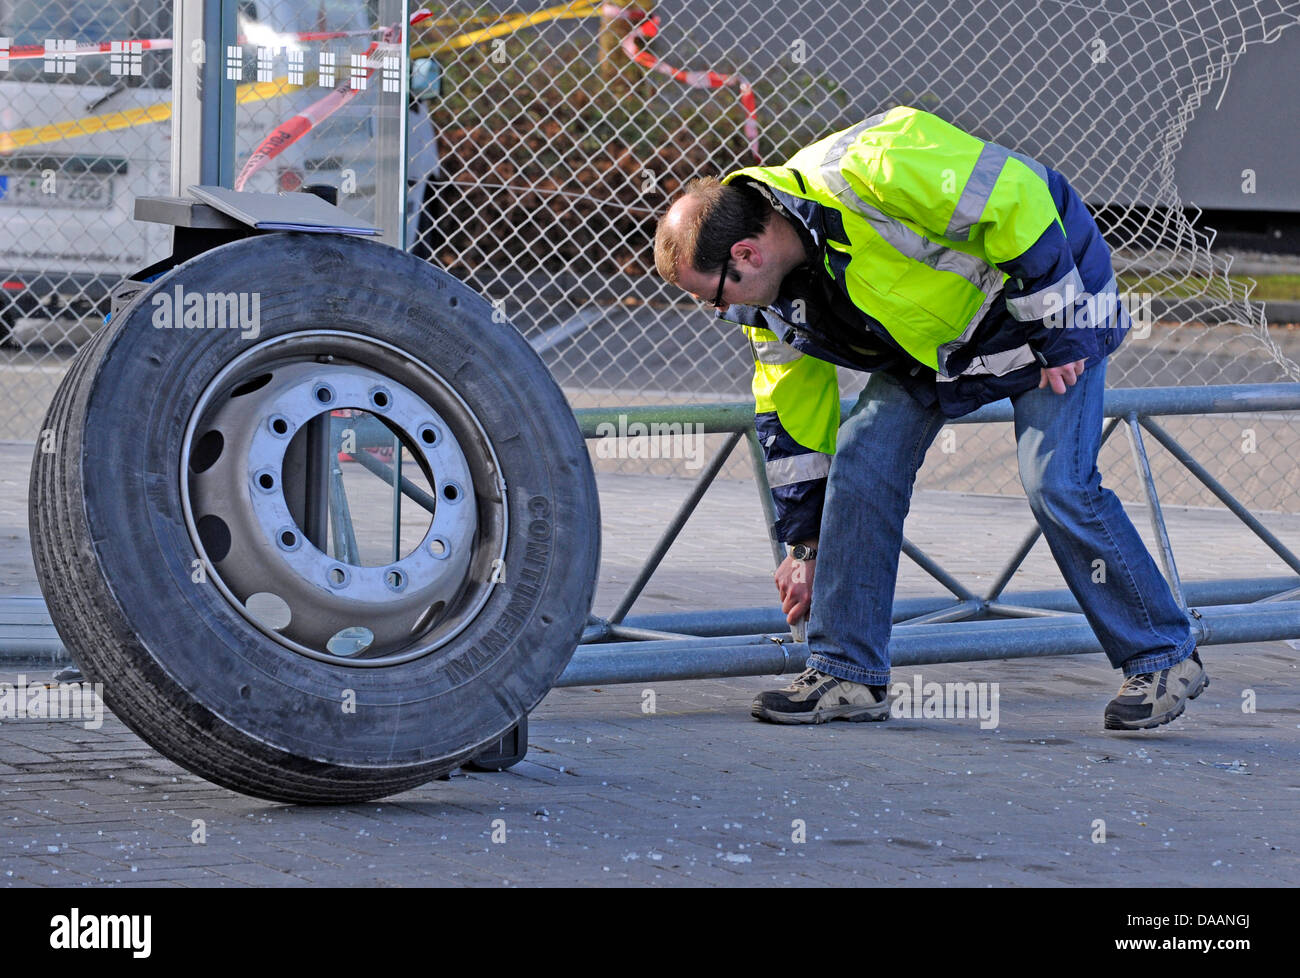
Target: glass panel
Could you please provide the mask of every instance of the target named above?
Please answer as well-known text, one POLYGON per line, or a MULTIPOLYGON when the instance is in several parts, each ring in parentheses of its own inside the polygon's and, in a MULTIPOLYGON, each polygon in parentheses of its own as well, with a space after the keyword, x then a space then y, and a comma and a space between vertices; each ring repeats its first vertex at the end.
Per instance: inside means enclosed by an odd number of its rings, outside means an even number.
POLYGON ((368 3, 363 0, 260 0, 239 5, 238 30, 242 43, 224 53, 225 77, 236 81, 234 189, 262 192, 294 191, 317 184, 334 188, 341 208, 384 229, 386 242, 400 246, 404 239, 403 218, 405 169, 402 156, 405 76, 405 3, 395 0, 368 3))

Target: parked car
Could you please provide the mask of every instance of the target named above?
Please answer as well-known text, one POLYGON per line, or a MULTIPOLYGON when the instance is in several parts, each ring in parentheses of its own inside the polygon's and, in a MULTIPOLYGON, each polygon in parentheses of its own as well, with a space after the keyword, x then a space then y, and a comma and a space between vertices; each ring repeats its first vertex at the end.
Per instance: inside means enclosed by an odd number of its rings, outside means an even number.
MULTIPOLYGON (((73 124, 68 134, 30 146, 6 146, 0 134, 0 336, 11 347, 81 345, 99 326, 108 309, 108 291, 123 278, 168 254, 170 228, 133 221, 135 197, 169 193, 171 129, 168 120, 120 125, 131 117, 171 103, 171 51, 143 51, 140 75, 113 75, 107 55, 77 57, 75 71, 47 73, 42 59, 14 60, 0 76, 0 133, 73 124)), ((373 221, 376 165, 394 165, 388 148, 375 145, 377 85, 319 125, 251 179, 245 189, 264 192, 291 191, 318 183, 349 189, 339 204, 373 221)), ((0 34, 17 47, 56 38, 86 43, 172 36, 171 4, 161 0, 14 0, 0 4, 0 34)), ((256 48, 305 30, 362 31, 374 26, 364 0, 325 3, 242 2, 239 21, 246 82, 256 81, 256 48)), ((327 94, 327 89, 310 85, 272 99, 238 106, 235 121, 236 170, 273 128, 327 94)), ((407 241, 414 243, 427 185, 438 176, 436 142, 427 110, 414 100, 408 110, 407 241)), ((321 48, 335 50, 342 66, 369 41, 364 37, 301 44, 310 70, 321 48)), ((273 61, 274 77, 286 75, 287 57, 283 50, 273 61)))

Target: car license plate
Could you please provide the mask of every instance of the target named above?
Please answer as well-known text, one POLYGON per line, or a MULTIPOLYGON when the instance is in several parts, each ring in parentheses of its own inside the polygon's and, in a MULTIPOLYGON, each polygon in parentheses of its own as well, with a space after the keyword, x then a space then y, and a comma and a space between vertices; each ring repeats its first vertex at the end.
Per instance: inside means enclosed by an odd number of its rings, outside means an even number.
POLYGON ((88 174, 51 174, 48 179, 30 170, 22 174, 0 174, 0 206, 51 207, 74 209, 106 209, 112 204, 112 184, 110 175, 88 174))

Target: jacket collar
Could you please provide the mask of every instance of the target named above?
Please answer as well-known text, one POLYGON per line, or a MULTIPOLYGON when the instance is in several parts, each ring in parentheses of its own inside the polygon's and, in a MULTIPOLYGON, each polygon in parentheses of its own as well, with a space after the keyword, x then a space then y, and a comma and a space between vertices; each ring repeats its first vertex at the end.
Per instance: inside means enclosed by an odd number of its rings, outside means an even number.
POLYGON ((768 185, 749 175, 737 177, 764 195, 777 211, 793 221, 809 236, 816 251, 823 252, 828 238, 849 245, 842 220, 837 212, 813 200, 799 197, 768 185))

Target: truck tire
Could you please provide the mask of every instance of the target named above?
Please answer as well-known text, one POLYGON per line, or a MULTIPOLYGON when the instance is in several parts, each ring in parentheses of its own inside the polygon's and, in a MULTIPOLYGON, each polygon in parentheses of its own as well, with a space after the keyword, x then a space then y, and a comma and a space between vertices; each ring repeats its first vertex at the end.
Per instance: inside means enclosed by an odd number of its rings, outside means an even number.
POLYGON ((447 274, 401 251, 349 236, 285 233, 254 236, 205 252, 150 285, 81 351, 51 404, 32 468, 30 522, 38 576, 58 633, 89 680, 103 683, 106 705, 148 743, 186 769, 236 791, 283 802, 342 803, 385 796, 436 779, 497 741, 541 700, 571 658, 590 610, 599 562, 599 512, 587 449, 562 393, 529 344, 480 297, 447 274), (365 567, 326 542, 341 513, 323 512, 321 472, 338 456, 327 439, 342 408, 363 412, 400 440, 433 487, 429 530, 405 558, 365 567))

